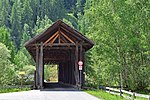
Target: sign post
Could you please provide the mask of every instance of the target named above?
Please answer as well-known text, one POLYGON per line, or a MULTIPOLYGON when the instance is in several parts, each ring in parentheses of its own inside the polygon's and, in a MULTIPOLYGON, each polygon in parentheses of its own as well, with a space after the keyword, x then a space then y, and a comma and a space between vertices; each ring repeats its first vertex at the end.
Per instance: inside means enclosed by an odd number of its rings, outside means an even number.
POLYGON ((23 72, 22 70, 21 72, 19 72, 20 77, 21 75, 21 87, 22 89, 23 82, 23 78, 25 74, 24 70, 23 72))
POLYGON ((82 75, 83 63, 84 62, 80 61, 78 62, 80 74, 80 87, 82 84, 82 75))

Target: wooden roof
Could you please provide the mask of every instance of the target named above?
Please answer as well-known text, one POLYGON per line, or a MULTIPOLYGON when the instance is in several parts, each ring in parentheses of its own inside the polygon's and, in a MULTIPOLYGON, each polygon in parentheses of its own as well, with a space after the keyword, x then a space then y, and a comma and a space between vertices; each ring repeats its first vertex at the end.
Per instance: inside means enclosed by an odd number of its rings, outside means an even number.
MULTIPOLYGON (((60 50, 60 52, 65 49, 69 49, 73 48, 78 44, 82 45, 84 50, 86 51, 93 47, 94 43, 89 39, 82 34, 78 31, 72 28, 68 25, 62 21, 60 20, 57 21, 43 32, 40 34, 34 37, 30 40, 25 43, 25 46, 26 48, 33 57, 34 59, 35 57, 35 47, 36 45, 40 45, 42 42, 45 50, 45 51, 48 50, 47 52, 56 52, 57 54, 60 50)), ((62 55, 64 54, 62 53, 61 53, 62 55)), ((68 51, 63 51, 66 52, 68 51)), ((55 53, 51 53, 53 54, 55 53)))

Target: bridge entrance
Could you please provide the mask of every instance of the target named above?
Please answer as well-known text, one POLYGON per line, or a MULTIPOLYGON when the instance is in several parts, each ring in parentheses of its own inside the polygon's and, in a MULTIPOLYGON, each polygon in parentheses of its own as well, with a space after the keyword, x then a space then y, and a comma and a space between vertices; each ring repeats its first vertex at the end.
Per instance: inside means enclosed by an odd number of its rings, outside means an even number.
POLYGON ((45 83, 46 81, 44 75, 46 67, 45 66, 50 64, 51 65, 57 65, 58 75, 58 83, 72 86, 77 87, 82 87, 82 86, 84 83, 84 76, 83 71, 84 73, 84 66, 83 69, 79 74, 78 61, 83 61, 84 63, 84 55, 86 51, 93 47, 94 43, 86 37, 76 30, 72 28, 59 19, 57 22, 56 22, 42 33, 36 36, 27 42, 26 41, 25 46, 28 51, 36 62, 36 66, 35 83, 35 87, 39 89, 44 88, 46 87, 45 83))

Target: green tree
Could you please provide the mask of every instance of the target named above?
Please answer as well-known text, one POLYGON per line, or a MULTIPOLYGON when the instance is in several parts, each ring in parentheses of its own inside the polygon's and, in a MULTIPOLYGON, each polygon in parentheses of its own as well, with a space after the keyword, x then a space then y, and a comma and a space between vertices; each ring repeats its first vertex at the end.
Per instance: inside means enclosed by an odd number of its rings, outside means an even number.
POLYGON ((22 70, 24 66, 29 64, 28 57, 23 53, 25 52, 22 52, 21 50, 19 51, 18 52, 15 56, 14 61, 15 65, 17 65, 17 69, 15 70, 22 70))
POLYGON ((25 0, 25 3, 24 1, 22 12, 23 10, 22 15, 22 20, 21 18, 22 22, 22 27, 24 24, 28 24, 32 29, 33 27, 33 11, 30 5, 31 1, 29 0, 25 0))
POLYGON ((10 16, 9 15, 11 11, 11 8, 9 3, 8 0, 2 0, 0 3, 0 11, 1 9, 0 16, 0 26, 3 26, 10 27, 10 16))
POLYGON ((52 23, 52 22, 47 16, 46 14, 45 16, 41 21, 40 17, 37 17, 36 26, 34 28, 32 33, 35 35, 36 35, 42 32, 43 30, 44 32, 44 29, 48 28, 52 23))
POLYGON ((10 33, 6 27, 0 27, 0 42, 6 45, 6 46, 10 51, 11 56, 10 59, 12 63, 15 55, 15 48, 14 44, 11 40, 11 38, 10 33))
POLYGON ((11 60, 9 60, 11 56, 10 53, 10 52, 4 44, 0 43, 0 76, 3 76, 1 77, 0 78, 0 84, 3 85, 13 84, 14 79, 15 75, 15 69, 14 65, 9 61, 11 60))
POLYGON ((149 2, 145 1, 136 1, 132 0, 122 1, 118 0, 114 1, 110 1, 106 0, 101 1, 91 0, 87 0, 85 8, 85 13, 83 17, 81 17, 80 29, 89 37, 93 40, 94 40, 95 44, 94 48, 86 55, 90 57, 90 59, 88 59, 88 64, 89 70, 95 70, 93 71, 88 71, 92 79, 94 77, 95 80, 99 80, 97 84, 101 83, 101 85, 119 85, 120 81, 119 78, 119 74, 122 73, 123 81, 123 86, 133 90, 141 89, 146 89, 150 83, 149 82, 148 83, 149 79, 148 71, 146 72, 150 67, 148 61, 149 63, 149 56, 148 58, 149 52, 149 37, 148 32, 149 34, 149 29, 148 25, 150 24, 148 18, 150 15, 148 12, 149 7, 149 2), (92 77, 91 74, 94 74, 92 77))
POLYGON ((51 15, 54 15, 49 17, 51 18, 49 19, 52 19, 52 21, 56 21, 58 19, 63 19, 64 15, 65 17, 66 11, 66 10, 64 6, 64 0, 54 0, 52 3, 52 10, 51 15))
POLYGON ((22 35, 21 43, 20 47, 23 48, 26 41, 27 42, 30 38, 31 40, 30 29, 30 28, 28 24, 24 24, 24 28, 23 37, 22 35))
POLYGON ((13 4, 11 16, 11 27, 12 25, 11 30, 11 35, 14 40, 17 47, 18 48, 19 48, 20 42, 22 36, 21 31, 21 13, 20 9, 21 11, 20 6, 20 2, 17 0, 16 0, 14 4, 13 4))
POLYGON ((28 85, 33 84, 34 78, 35 66, 31 65, 25 65, 22 70, 25 72, 25 78, 24 76, 25 84, 30 84, 28 85))

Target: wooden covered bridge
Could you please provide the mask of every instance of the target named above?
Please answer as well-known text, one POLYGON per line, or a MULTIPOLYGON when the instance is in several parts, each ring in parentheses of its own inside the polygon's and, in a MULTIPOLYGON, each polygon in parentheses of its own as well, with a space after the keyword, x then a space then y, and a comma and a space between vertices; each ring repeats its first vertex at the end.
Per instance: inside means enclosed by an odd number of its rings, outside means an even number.
POLYGON ((76 30, 72 28, 59 19, 58 21, 48 28, 42 33, 36 36, 30 40, 25 43, 25 46, 28 51, 34 59, 36 63, 35 85, 37 87, 36 88, 40 89, 45 87, 44 78, 44 65, 47 64, 57 64, 58 66, 58 83, 61 83, 75 86, 79 87, 83 85, 84 79, 83 70, 84 72, 84 66, 81 73, 79 73, 78 62, 79 61, 83 61, 84 63, 84 53, 88 50, 93 47, 94 43, 86 37, 76 30), (81 80, 80 78, 81 75, 81 80))

